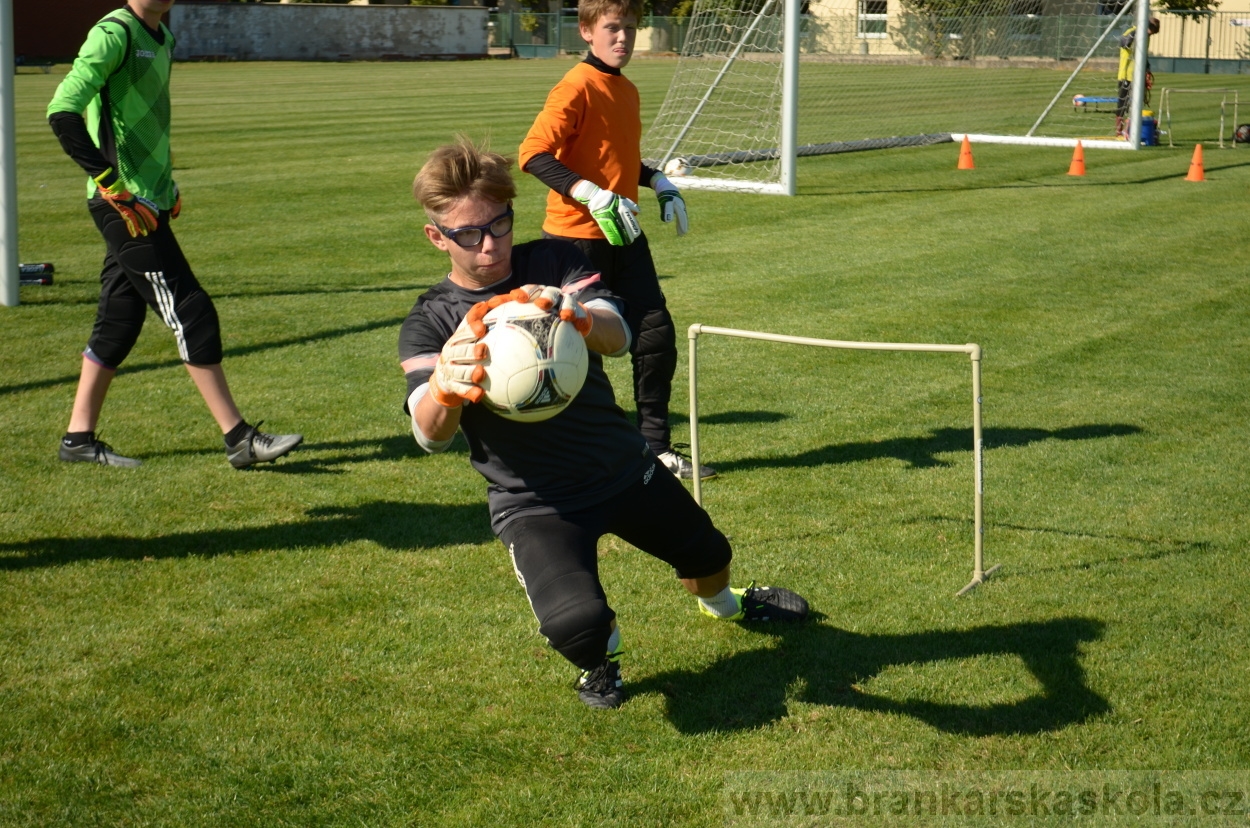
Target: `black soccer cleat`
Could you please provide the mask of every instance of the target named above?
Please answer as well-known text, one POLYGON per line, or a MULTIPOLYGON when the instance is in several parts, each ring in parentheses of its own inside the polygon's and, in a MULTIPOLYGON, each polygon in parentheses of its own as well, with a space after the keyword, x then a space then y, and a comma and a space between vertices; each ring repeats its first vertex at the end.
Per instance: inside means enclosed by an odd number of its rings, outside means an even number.
POLYGON ((141 460, 122 456, 114 452, 110 446, 102 441, 93 438, 90 442, 75 446, 68 446, 63 439, 59 449, 59 460, 67 462, 89 462, 101 465, 133 468, 141 465, 141 460))
MULTIPOLYGON (((777 587, 756 587, 753 581, 740 595, 741 612, 731 620, 752 621, 800 622, 807 618, 809 611, 809 604, 803 597, 788 589, 777 587)), ((739 595, 739 590, 734 589, 734 593, 739 595)))
POLYGON ((263 421, 251 426, 237 443, 225 445, 229 462, 238 470, 260 462, 271 462, 287 454, 301 443, 303 439, 301 434, 275 435, 260 432, 259 427, 263 421))
POLYGON ((589 671, 583 671, 575 685, 580 700, 589 707, 596 709, 615 709, 621 706, 625 698, 619 663, 621 651, 606 657, 598 667, 589 671))

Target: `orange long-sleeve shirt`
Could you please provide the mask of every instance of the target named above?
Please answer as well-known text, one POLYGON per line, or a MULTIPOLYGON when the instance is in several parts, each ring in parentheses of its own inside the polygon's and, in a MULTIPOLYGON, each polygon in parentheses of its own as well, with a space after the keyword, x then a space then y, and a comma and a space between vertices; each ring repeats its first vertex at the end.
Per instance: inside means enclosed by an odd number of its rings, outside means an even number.
MULTIPOLYGON (((642 130, 639 94, 634 84, 622 75, 606 73, 584 62, 575 65, 550 92, 544 106, 520 146, 519 160, 522 171, 535 155, 548 153, 583 178, 637 202, 641 162, 641 144, 642 130)), ((542 229, 554 235, 576 238, 605 238, 585 206, 569 196, 552 190, 548 194, 546 218, 542 229)))

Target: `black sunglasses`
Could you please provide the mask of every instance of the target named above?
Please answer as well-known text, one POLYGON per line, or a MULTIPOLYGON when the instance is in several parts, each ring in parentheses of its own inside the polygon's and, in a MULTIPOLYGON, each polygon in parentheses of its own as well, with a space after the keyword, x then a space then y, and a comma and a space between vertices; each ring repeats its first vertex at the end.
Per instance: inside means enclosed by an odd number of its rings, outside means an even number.
POLYGON ((434 225, 443 235, 463 248, 473 248, 482 242, 484 232, 489 232, 492 237, 501 238, 512 232, 514 212, 510 204, 504 213, 492 220, 486 224, 449 229, 435 223, 434 225))

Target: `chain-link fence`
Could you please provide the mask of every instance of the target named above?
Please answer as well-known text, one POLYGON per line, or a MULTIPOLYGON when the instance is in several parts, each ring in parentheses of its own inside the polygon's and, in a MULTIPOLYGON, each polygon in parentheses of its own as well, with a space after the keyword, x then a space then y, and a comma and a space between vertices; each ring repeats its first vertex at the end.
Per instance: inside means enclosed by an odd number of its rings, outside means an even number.
MULTIPOLYGON (((491 10, 489 44, 492 49, 509 49, 519 57, 554 57, 560 54, 582 54, 588 49, 579 32, 576 14, 535 13, 522 11, 511 12, 491 10)), ((640 23, 636 51, 652 53, 680 53, 688 25, 688 18, 648 16, 640 23)))
MULTIPOLYGON (((1231 74, 1250 74, 1250 12, 1199 12, 1160 12, 1161 30, 1149 41, 1153 69, 1164 72, 1231 74)), ((943 50, 959 57, 1032 57, 1062 60, 1079 59, 1085 52, 1072 46, 1082 40, 1073 33, 1104 18, 1087 15, 1026 15, 977 18, 976 29, 964 31, 972 24, 961 18, 942 22, 943 50)), ((803 53, 890 54, 901 56, 914 51, 918 57, 935 57, 911 42, 898 42, 908 20, 905 14, 888 21, 888 33, 866 34, 864 16, 853 12, 828 12, 803 16, 803 53)), ((548 57, 586 52, 575 14, 491 11, 490 47, 510 50, 519 57, 548 57)), ((647 16, 640 24, 636 52, 681 55, 689 29, 690 18, 647 16)), ((1118 36, 1105 40, 1094 56, 1114 60, 1118 55, 1118 36)), ((761 32, 756 39, 777 35, 761 32)))

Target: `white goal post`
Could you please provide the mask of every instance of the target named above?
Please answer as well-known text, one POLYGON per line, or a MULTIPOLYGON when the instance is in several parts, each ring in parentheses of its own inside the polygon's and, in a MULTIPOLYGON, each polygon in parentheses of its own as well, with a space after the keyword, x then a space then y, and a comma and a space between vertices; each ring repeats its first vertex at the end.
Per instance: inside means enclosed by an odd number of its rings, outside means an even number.
POLYGON ((0 306, 16 306, 19 302, 19 282, 20 278, 18 246, 14 86, 13 76, 15 63, 12 0, 0 0, 0 306))
MULTIPOLYGON (((972 580, 957 592, 957 596, 965 595, 999 569, 1001 563, 985 570, 983 554, 984 527, 983 522, 983 451, 981 369, 982 353, 979 345, 972 343, 962 345, 946 344, 892 343, 828 340, 718 327, 695 323, 688 328, 689 352, 689 410, 691 461, 694 469, 700 469, 701 449, 698 426, 698 372, 697 345, 699 337, 704 334, 782 343, 840 349, 907 352, 960 353, 969 355, 972 369, 973 435, 974 548, 972 580)), ((702 489, 700 477, 696 472, 692 481, 695 500, 702 506, 702 489)))
POLYGON ((798 158, 863 150, 926 145, 963 140, 1039 145, 1126 149, 1139 148, 1149 37, 1134 38, 1134 78, 1127 140, 1116 137, 1117 81, 1121 37, 1136 20, 1137 31, 1146 32, 1150 0, 833 0, 696 0, 675 72, 662 105, 643 138, 643 159, 685 187, 794 195, 798 158))

